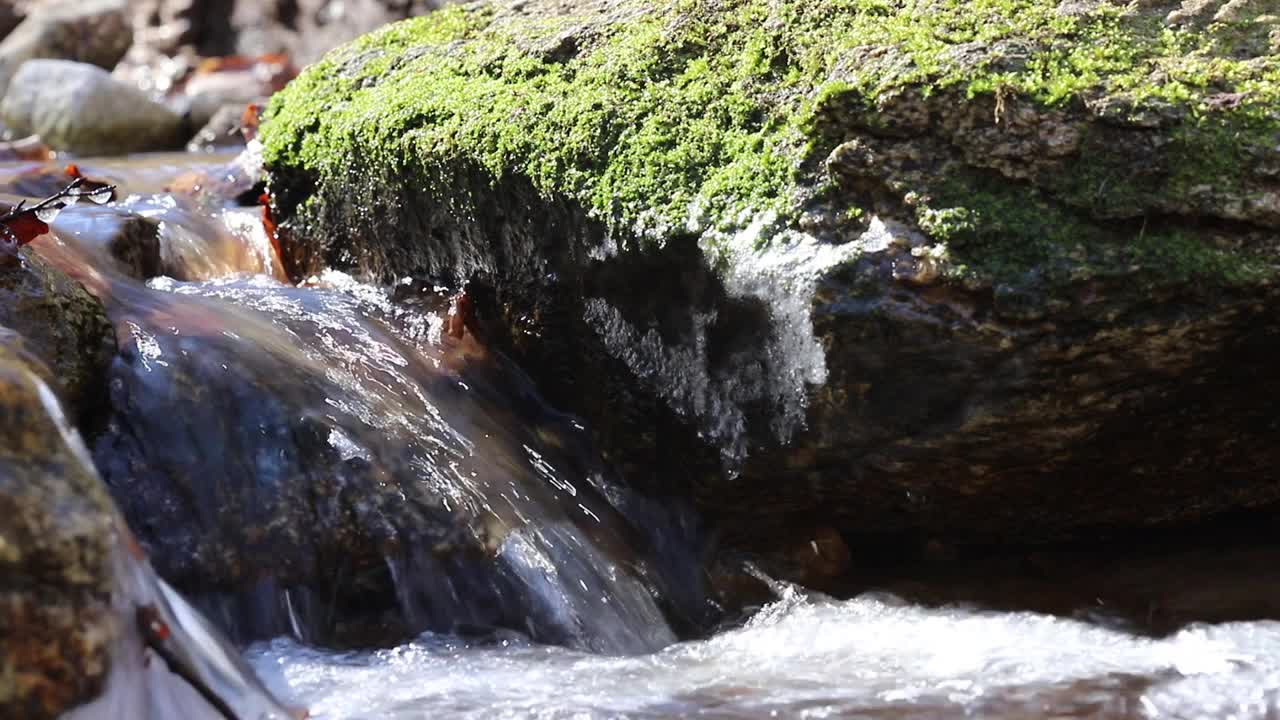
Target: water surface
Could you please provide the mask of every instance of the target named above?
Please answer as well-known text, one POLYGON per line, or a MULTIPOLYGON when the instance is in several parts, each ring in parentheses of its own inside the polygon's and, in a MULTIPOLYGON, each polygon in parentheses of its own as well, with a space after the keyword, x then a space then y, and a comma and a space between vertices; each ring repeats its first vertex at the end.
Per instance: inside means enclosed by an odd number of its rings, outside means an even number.
POLYGON ((284 640, 253 646, 247 656, 266 682, 282 695, 308 704, 316 718, 331 720, 413 720, 431 718, 719 718, 1009 718, 1276 718, 1280 687, 1280 622, 1259 622, 1195 625, 1160 640, 1050 615, 954 608, 929 609, 877 594, 839 602, 792 589, 741 628, 637 657, 607 657, 530 644, 514 636, 469 644, 448 636, 430 635, 393 649, 370 652, 325 652, 284 640))

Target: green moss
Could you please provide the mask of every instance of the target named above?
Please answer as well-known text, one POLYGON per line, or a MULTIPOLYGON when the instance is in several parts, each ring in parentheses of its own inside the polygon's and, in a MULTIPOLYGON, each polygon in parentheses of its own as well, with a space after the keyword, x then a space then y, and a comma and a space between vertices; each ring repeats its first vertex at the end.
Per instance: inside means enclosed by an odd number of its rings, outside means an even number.
MULTIPOLYGON (((1129 189, 1123 201, 1141 205, 1144 193, 1185 190, 1209 174, 1221 183, 1236 182, 1242 170, 1237 148, 1264 143, 1280 133, 1280 58, 1241 58, 1219 29, 1169 29, 1159 20, 1108 3, 1086 16, 1062 16, 1056 0, 838 0, 822 3, 769 0, 659 0, 646 12, 611 21, 594 17, 502 20, 475 5, 457 6, 385 28, 334 52, 304 73, 272 102, 263 130, 268 167, 306 172, 320 181, 344 177, 356 159, 392 169, 467 161, 499 178, 512 173, 527 177, 544 193, 573 197, 611 225, 657 237, 689 223, 692 207, 712 225, 733 225, 754 212, 772 210, 792 218, 803 188, 818 185, 814 114, 831 105, 873 107, 877 97, 896 88, 977 95, 1013 92, 1047 106, 1120 95, 1137 106, 1155 101, 1176 106, 1188 119, 1178 132, 1169 179, 1129 189), (859 62, 851 72, 834 72, 844 59, 864 56, 867 48, 893 48, 892 62, 859 62), (554 38, 581 25, 591 26, 573 52, 556 53, 554 38), (1240 93, 1229 105, 1214 100, 1223 93, 1240 93)), ((920 216, 938 237, 958 234, 1001 246, 1003 256, 1032 260, 1037 254, 1017 240, 1039 234, 1040 218, 976 195, 920 216)), ((1083 163, 1073 183, 1077 201, 1124 172, 1125 168, 1083 163)), ((1066 239, 1053 231, 1034 247, 1066 239)))
POLYGON ((1146 219, 1102 225, 1087 222, 1040 192, 988 175, 972 175, 950 178, 936 194, 917 206, 916 223, 935 239, 946 244, 951 262, 947 274, 956 280, 982 280, 1016 286, 1035 283, 1050 285, 1109 275, 1131 277, 1148 284, 1200 282, 1218 286, 1246 285, 1274 274, 1274 262, 1248 251, 1213 247, 1197 235, 1151 223, 1146 219))

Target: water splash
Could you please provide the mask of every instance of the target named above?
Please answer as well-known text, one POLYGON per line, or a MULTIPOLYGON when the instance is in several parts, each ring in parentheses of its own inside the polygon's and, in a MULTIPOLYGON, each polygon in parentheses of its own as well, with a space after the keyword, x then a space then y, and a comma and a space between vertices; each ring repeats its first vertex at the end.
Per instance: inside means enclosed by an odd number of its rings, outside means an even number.
POLYGON ((452 718, 635 718, 712 717, 725 720, 767 718, 1061 718, 1271 718, 1280 710, 1280 623, 1266 622, 1195 626, 1164 639, 1151 639, 1075 621, 1030 613, 986 613, 963 608, 923 609, 884 595, 870 595, 839 603, 792 591, 744 626, 707 640, 680 644, 646 657, 606 658, 499 637, 480 644, 432 634, 391 650, 355 653, 323 652, 282 640, 254 647, 249 656, 256 669, 279 691, 308 701, 321 720, 452 718))

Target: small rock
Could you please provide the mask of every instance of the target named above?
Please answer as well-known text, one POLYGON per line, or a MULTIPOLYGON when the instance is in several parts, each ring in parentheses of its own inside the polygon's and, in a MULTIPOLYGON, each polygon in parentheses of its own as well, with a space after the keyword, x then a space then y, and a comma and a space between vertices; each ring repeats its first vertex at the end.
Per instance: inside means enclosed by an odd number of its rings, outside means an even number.
POLYGON ((0 38, 8 36, 21 22, 25 15, 25 8, 19 6, 10 0, 4 2, 0 2, 0 38))
POLYGON ((191 152, 210 152, 220 149, 244 147, 247 142, 243 132, 246 106, 238 103, 221 106, 188 144, 186 149, 191 152))
POLYGON ((247 104, 265 105, 268 97, 282 88, 298 73, 286 56, 280 55, 269 55, 254 58, 238 57, 211 59, 202 62, 193 75, 182 84, 182 91, 174 100, 188 116, 192 128, 202 127, 211 121, 216 113, 227 105, 239 105, 242 111, 247 104))
POLYGON ((132 33, 125 0, 61 0, 57 2, 36 5, 36 9, 0 44, 0 93, 4 90, 25 61, 39 58, 72 60, 110 69, 123 57, 132 42, 132 33))
POLYGON ((1184 0, 1181 7, 1170 12, 1165 19, 1166 25, 1177 25, 1190 23, 1205 16, 1214 4, 1214 0, 1184 0))
POLYGON ((1222 6, 1214 16, 1214 21, 1224 23, 1240 23, 1255 19, 1270 10, 1274 13, 1276 6, 1273 0, 1231 0, 1222 6))
POLYGON ((89 255, 89 263, 96 269, 104 271, 109 268, 135 280, 147 280, 162 274, 163 268, 159 234, 161 221, 143 216, 117 205, 100 206, 84 204, 63 211, 52 224, 53 231, 63 237, 74 236, 76 246, 89 255))
POLYGON ((22 66, 12 80, 0 108, 0 116, 17 133, 37 133, 51 147, 83 155, 128 153, 181 147, 183 139, 183 120, 179 115, 151 100, 137 90, 117 81, 106 71, 89 64, 57 60, 32 60, 22 66))

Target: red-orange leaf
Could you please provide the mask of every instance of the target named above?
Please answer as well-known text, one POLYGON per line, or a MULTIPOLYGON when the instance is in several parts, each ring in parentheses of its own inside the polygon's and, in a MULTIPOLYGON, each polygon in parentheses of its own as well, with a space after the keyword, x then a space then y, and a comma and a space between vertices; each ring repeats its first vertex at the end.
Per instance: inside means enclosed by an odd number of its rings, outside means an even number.
POLYGON ((19 246, 26 245, 41 235, 49 232, 49 226, 32 213, 23 213, 12 219, 5 222, 7 228, 17 240, 19 246))

